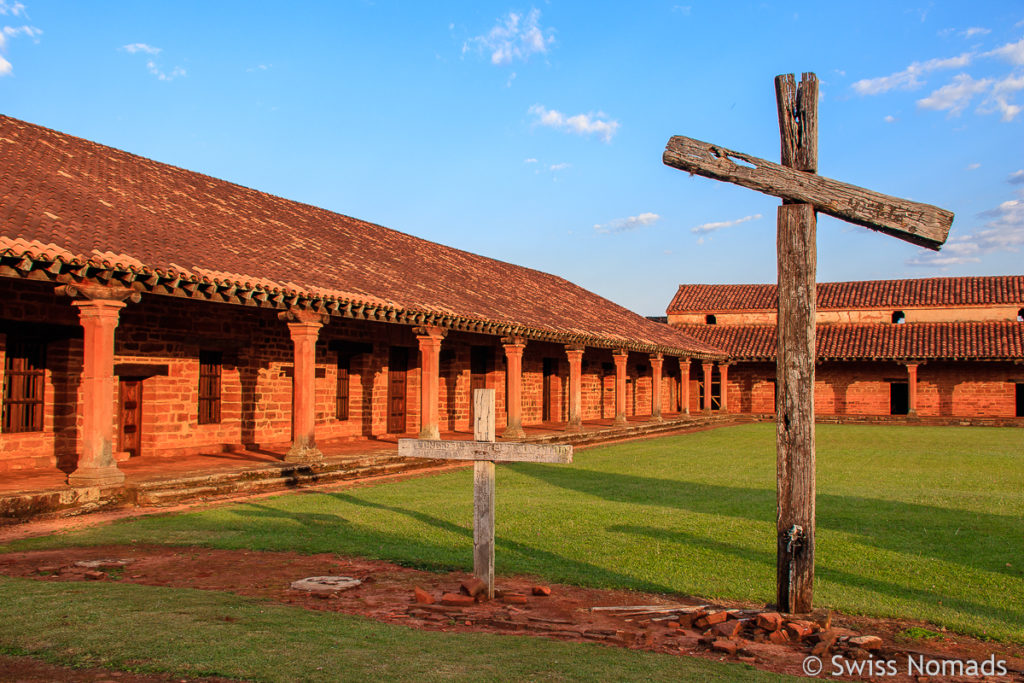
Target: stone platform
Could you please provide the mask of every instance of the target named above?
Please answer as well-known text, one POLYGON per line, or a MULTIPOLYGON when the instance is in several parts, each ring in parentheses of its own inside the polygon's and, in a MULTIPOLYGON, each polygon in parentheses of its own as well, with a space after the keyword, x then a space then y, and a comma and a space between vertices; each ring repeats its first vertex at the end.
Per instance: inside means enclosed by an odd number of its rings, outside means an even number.
MULTIPOLYGON (((463 465, 419 459, 400 458, 397 454, 397 439, 406 435, 389 435, 383 438, 320 443, 325 456, 322 462, 312 464, 283 462, 288 446, 163 458, 134 458, 120 465, 126 476, 124 485, 113 487, 72 487, 65 484, 65 475, 59 471, 10 473, 0 485, 0 524, 83 514, 99 510, 127 507, 155 507, 323 485, 350 480, 369 479, 441 466, 458 467, 463 465)), ((643 438, 729 425, 751 420, 746 416, 716 414, 709 416, 668 415, 660 423, 645 418, 631 418, 626 426, 615 426, 608 420, 587 421, 580 432, 566 432, 564 423, 550 423, 525 427, 525 442, 546 443, 566 443, 579 446, 643 438)), ((473 435, 463 432, 443 432, 441 439, 468 440, 473 435)))

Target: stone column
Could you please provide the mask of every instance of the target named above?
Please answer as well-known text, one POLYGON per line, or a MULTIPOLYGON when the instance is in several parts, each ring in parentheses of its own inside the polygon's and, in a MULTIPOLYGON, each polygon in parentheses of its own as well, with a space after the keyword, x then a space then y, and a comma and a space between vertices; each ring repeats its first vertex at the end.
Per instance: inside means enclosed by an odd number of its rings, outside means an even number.
POLYGON ((578 346, 566 346, 566 352, 569 363, 569 417, 566 430, 570 432, 577 432, 582 431, 582 419, 581 415, 582 401, 582 358, 584 354, 584 347, 578 346))
POLYGON ((681 381, 680 391, 683 414, 690 415, 690 368, 691 360, 688 358, 679 358, 681 381))
POLYGON ((317 462, 323 459, 323 453, 316 447, 315 436, 316 404, 315 395, 316 345, 320 329, 327 321, 327 315, 307 310, 291 310, 279 313, 279 318, 287 323, 294 348, 293 380, 292 431, 293 442, 284 460, 291 463, 306 463, 317 462))
POLYGON ((139 294, 123 287, 110 287, 99 285, 58 286, 57 293, 86 299, 71 302, 77 308, 83 331, 83 367, 81 379, 82 413, 81 449, 75 470, 66 478, 70 486, 115 486, 123 483, 125 476, 119 469, 114 458, 115 436, 114 402, 117 379, 114 374, 114 339, 121 309, 126 305, 124 299, 139 301, 139 294))
POLYGON ((908 392, 909 406, 908 415, 912 417, 917 417, 917 379, 918 363, 906 363, 908 375, 908 392))
POLYGON ((613 354, 616 372, 615 387, 615 394, 616 414, 612 425, 623 426, 627 424, 626 413, 626 375, 628 355, 628 351, 622 350, 616 350, 613 354))
POLYGON ((662 374, 664 358, 661 354, 651 354, 650 359, 652 370, 652 421, 662 421, 662 374))
POLYGON ((522 427, 522 358, 526 343, 524 339, 515 337, 502 338, 502 342, 507 361, 506 379, 507 395, 507 426, 502 435, 502 439, 521 439, 525 437, 525 433, 522 427))
POLYGON ((417 338, 421 355, 421 413, 419 438, 435 440, 440 438, 438 422, 439 410, 439 362, 441 342, 448 332, 444 329, 432 326, 414 328, 417 338))
POLYGON ((704 406, 703 413, 710 414, 712 407, 711 399, 712 393, 712 375, 713 363, 709 362, 704 362, 702 365, 704 376, 704 393, 703 391, 704 406))
POLYGON ((720 378, 720 413, 728 413, 727 386, 728 370, 730 363, 726 362, 719 362, 720 378))

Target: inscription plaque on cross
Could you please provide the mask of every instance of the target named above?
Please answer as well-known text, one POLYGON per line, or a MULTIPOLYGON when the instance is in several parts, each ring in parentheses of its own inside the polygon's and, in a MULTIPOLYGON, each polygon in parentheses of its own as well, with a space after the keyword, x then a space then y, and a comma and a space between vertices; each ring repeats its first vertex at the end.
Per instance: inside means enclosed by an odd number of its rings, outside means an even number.
POLYGON ((663 155, 663 163, 691 173, 736 184, 781 198, 777 221, 778 296, 777 323, 777 605, 785 612, 810 612, 812 605, 814 569, 815 503, 814 385, 815 367, 816 267, 816 212, 821 212, 935 250, 945 242, 954 217, 952 212, 933 206, 897 198, 817 175, 817 123, 818 81, 813 73, 803 73, 798 87, 792 74, 776 76, 775 83, 781 141, 782 165, 682 136, 671 137, 663 155))
POLYGON ((399 439, 399 455, 403 457, 415 457, 442 460, 474 461, 474 575, 486 584, 488 598, 494 598, 494 558, 495 462, 572 463, 572 445, 547 445, 507 442, 495 443, 495 389, 475 389, 474 394, 474 441, 449 441, 418 439, 399 439))

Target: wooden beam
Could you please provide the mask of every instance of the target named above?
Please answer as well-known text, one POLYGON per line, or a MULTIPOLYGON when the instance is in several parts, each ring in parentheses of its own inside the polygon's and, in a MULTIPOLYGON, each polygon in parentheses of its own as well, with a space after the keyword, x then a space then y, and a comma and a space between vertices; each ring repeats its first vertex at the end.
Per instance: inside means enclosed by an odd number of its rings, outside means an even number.
POLYGON ((945 242, 954 217, 952 212, 934 206, 893 197, 828 178, 790 168, 762 159, 683 136, 674 136, 669 141, 663 156, 663 164, 709 178, 729 182, 795 203, 809 203, 820 212, 935 250, 945 242))
MULTIPOLYGON (((474 464, 474 575, 486 584, 489 600, 494 598, 495 532, 495 465, 493 461, 476 460, 474 464)), ((493 443, 495 439, 495 389, 477 389, 473 392, 474 410, 474 437, 477 442, 493 443)))
MULTIPOLYGON (((806 613, 812 609, 815 549, 815 441, 814 406, 816 311, 816 214, 811 203, 785 203, 778 210, 777 231, 778 286, 777 355, 778 408, 777 413, 777 606, 783 612, 806 613)), ((817 167, 817 78, 812 74, 804 74, 794 97, 791 75, 776 78, 776 87, 783 161, 788 166, 800 166, 804 175, 810 176, 817 167)))
POLYGON ((485 460, 507 462, 527 462, 568 464, 572 462, 572 447, 568 445, 548 445, 507 442, 492 443, 472 441, 444 441, 402 438, 398 442, 398 454, 402 457, 417 457, 444 460, 485 460))

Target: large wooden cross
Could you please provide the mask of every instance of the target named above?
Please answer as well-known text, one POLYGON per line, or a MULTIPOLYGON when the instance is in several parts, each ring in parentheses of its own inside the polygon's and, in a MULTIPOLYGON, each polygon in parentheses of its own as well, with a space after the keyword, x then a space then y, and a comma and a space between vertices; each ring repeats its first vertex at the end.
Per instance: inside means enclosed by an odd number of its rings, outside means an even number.
POLYGON ((545 445, 507 442, 495 443, 495 389, 476 389, 474 393, 474 441, 449 441, 414 439, 399 439, 399 455, 403 457, 416 457, 443 460, 474 460, 474 575, 486 584, 488 598, 494 597, 494 550, 495 462, 572 463, 572 445, 545 445))
POLYGON ((678 135, 670 139, 662 159, 666 165, 714 179, 726 181, 784 199, 777 218, 778 293, 777 384, 777 602, 780 609, 789 612, 810 612, 813 595, 815 521, 814 383, 815 368, 816 262, 816 210, 937 251, 946 239, 953 220, 953 213, 937 207, 888 196, 817 175, 817 120, 818 83, 814 73, 804 73, 798 87, 792 74, 776 76, 775 82, 781 138, 782 165, 678 135))

